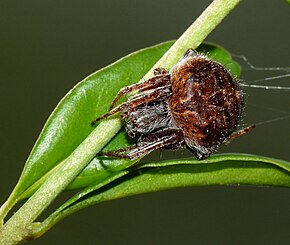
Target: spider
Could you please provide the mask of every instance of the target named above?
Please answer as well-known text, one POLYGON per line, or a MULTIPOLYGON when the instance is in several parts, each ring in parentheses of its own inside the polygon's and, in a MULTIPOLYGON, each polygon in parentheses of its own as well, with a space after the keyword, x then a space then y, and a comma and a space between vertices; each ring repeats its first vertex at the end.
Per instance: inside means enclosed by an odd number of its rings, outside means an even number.
POLYGON ((222 65, 191 49, 189 49, 182 58, 169 72, 162 68, 158 68, 154 70, 154 76, 147 80, 124 88, 120 90, 111 104, 110 111, 92 122, 93 125, 100 120, 112 115, 120 112, 125 125, 125 129, 130 137, 138 137, 137 144, 110 152, 102 152, 101 155, 135 160, 157 149, 164 148, 170 149, 187 148, 200 160, 207 158, 213 152, 222 144, 238 137, 253 129, 254 125, 249 126, 235 133, 234 132, 242 115, 243 99, 242 94, 237 81, 222 65), (135 94, 125 102, 114 108, 115 105, 121 97, 135 91, 135 94))

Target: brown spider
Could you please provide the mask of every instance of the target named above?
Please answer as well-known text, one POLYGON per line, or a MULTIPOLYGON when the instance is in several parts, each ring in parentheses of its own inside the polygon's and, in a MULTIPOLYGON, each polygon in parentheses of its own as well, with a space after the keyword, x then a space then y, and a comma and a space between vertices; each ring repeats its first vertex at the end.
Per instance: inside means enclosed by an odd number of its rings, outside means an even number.
POLYGON ((121 117, 125 123, 125 129, 130 137, 139 137, 137 143, 131 146, 110 152, 104 152, 100 154, 103 155, 121 158, 136 159, 147 154, 156 149, 163 148, 177 149, 186 147, 190 149, 195 156, 200 160, 206 158, 223 143, 238 137, 253 129, 254 124, 233 134, 241 117, 242 112, 243 98, 238 83, 229 72, 223 66, 201 54, 197 54, 195 51, 190 49, 186 53, 182 59, 168 72, 164 68, 159 68, 154 71, 154 76, 146 81, 123 88, 119 92, 113 101, 108 113, 96 119, 92 124, 93 125, 98 121, 116 113, 121 112, 121 117), (138 92, 127 101, 113 108, 117 101, 123 96, 134 91, 138 92))

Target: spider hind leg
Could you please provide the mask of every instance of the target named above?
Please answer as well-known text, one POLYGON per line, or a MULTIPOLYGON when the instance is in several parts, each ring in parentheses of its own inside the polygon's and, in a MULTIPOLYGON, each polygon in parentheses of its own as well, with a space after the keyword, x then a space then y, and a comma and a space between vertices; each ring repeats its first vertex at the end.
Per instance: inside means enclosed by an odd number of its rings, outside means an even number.
POLYGON ((110 152, 101 152, 97 155, 100 155, 126 159, 135 160, 150 153, 151 152, 157 149, 164 148, 173 144, 182 146, 182 136, 180 131, 176 129, 164 129, 148 135, 144 137, 138 142, 134 145, 120 149, 110 152))
POLYGON ((255 128, 255 125, 251 125, 247 127, 242 129, 231 135, 227 141, 230 141, 235 139, 249 132, 255 128))

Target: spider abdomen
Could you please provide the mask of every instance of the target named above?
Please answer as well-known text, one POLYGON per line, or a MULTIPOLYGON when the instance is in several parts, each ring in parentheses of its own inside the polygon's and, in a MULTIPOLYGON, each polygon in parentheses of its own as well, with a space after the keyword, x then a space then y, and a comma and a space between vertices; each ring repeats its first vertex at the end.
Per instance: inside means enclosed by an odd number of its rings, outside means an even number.
POLYGON ((218 63, 200 55, 196 55, 183 58, 171 71, 172 95, 169 100, 169 106, 175 126, 182 130, 185 140, 189 148, 201 148, 201 155, 205 154, 209 154, 230 136, 236 127, 240 118, 242 109, 242 98, 237 81, 233 78, 229 72, 218 63))

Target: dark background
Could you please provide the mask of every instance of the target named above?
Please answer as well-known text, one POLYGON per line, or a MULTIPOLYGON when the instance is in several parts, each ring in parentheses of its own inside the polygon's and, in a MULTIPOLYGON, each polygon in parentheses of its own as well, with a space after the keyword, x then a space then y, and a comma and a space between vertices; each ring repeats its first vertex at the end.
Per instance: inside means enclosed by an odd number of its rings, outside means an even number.
MULTIPOLYGON (((0 158, 0 203, 4 202, 17 181, 24 163, 46 120, 60 99, 79 81, 91 73, 111 63, 130 52, 168 40, 175 39, 192 23, 211 1, 200 0, 196 1, 151 0, 143 1, 124 0, 120 1, 88 1, 11 1, 0 1, 0 50, 1 112, 0 131, 1 135, 0 158)), ((243 186, 233 187, 200 187, 180 189, 137 196, 98 205, 84 210, 65 219, 41 238, 31 244, 237 244, 290 244, 290 193, 288 189, 282 188, 243 186)), ((241 3, 206 40, 225 46, 232 53, 245 55, 253 64, 260 67, 275 66, 290 66, 289 53, 290 34, 289 30, 290 14, 290 6, 284 1, 248 1, 241 3)), ((220 152, 242 152, 258 154, 289 160, 290 119, 259 125, 254 131, 222 148, 220 152)), ((256 89, 245 89, 247 100, 242 126, 283 116, 283 111, 289 113, 290 94, 282 91, 268 91, 256 89)), ((273 73, 245 71, 242 78, 248 80, 274 75, 273 73)), ((289 86, 289 78, 278 81, 280 85, 289 86)), ((157 152, 151 156, 158 159, 161 153, 157 152)), ((188 153, 174 152, 175 156, 188 153)))

